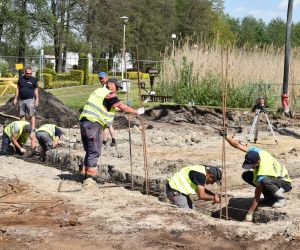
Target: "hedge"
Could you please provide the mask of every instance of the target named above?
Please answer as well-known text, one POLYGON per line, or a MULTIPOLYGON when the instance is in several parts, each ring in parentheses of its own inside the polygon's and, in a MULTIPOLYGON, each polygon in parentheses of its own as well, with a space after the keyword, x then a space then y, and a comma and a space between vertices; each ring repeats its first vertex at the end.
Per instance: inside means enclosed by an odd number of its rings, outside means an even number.
POLYGON ((98 84, 99 83, 99 79, 98 74, 89 74, 88 83, 90 85, 98 84))
POLYGON ((84 76, 84 72, 81 70, 71 70, 70 73, 70 80, 73 81, 77 81, 80 83, 77 85, 81 85, 83 84, 84 76))
POLYGON ((57 81, 51 82, 50 86, 51 90, 53 88, 58 88, 72 86, 76 86, 80 85, 78 81, 66 80, 68 81, 57 81))
POLYGON ((54 80, 58 81, 62 81, 71 80, 71 74, 69 73, 60 73, 62 74, 57 74, 56 79, 54 80))
MULTIPOLYGON (((128 79, 137 79, 138 77, 138 72, 136 71, 129 71, 131 72, 127 72, 127 75, 128 79)), ((149 75, 148 73, 144 73, 140 72, 140 79, 149 79, 149 75)))
POLYGON ((87 55, 83 54, 81 54, 79 58, 78 67, 79 69, 83 71, 84 75, 83 73, 83 83, 84 85, 88 84, 89 70, 88 66, 89 64, 87 55))
POLYGON ((44 85, 44 89, 49 89, 51 85, 53 78, 52 74, 43 73, 44 85))
MULTIPOLYGON (((55 70, 48 68, 44 68, 43 70, 43 74, 50 74, 52 75, 52 79, 55 80, 56 80, 57 74, 55 71, 55 70)), ((36 73, 36 78, 40 80, 40 70, 37 70, 36 73)))

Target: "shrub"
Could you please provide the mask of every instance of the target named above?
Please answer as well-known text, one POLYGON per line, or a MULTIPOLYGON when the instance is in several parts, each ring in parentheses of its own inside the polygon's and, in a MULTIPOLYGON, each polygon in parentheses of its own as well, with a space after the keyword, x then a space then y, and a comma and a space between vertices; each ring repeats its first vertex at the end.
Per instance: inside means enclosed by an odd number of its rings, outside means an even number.
POLYGON ((83 71, 83 83, 85 86, 88 82, 88 76, 89 72, 88 67, 88 59, 87 55, 83 54, 81 54, 79 58, 78 68, 83 71))
POLYGON ((89 74, 89 76, 88 80, 89 78, 88 83, 89 85, 98 84, 99 83, 98 74, 89 74))
POLYGON ((80 85, 78 81, 67 80, 65 81, 57 81, 51 82, 50 87, 51 88, 58 88, 72 86, 76 86, 80 85))
POLYGON ((71 70, 70 73, 70 80, 73 81, 77 81, 80 83, 77 85, 81 85, 83 84, 84 76, 84 72, 81 70, 71 70))
POLYGON ((150 78, 149 73, 142 73, 141 78, 142 79, 149 79, 150 78))
POLYGON ((53 78, 51 74, 44 73, 43 75, 44 83, 44 89, 48 89, 51 88, 51 85, 53 78))
MULTIPOLYGON (((7 88, 5 94, 12 94, 16 92, 16 89, 14 87, 10 86, 9 88, 8 86, 8 90, 7 88)), ((0 88, 0 93, 2 93, 7 86, 6 85, 2 85, 1 83, 0 88)))
MULTIPOLYGON (((43 74, 50 74, 52 75, 52 79, 55 80, 56 80, 57 74, 54 69, 46 68, 43 69, 43 74)), ((40 79, 40 70, 37 70, 36 73, 36 77, 39 81, 40 79)))
POLYGON ((62 81, 71 80, 71 74, 69 73, 60 73, 62 74, 57 74, 56 79, 54 80, 58 81, 62 81))
POLYGON ((8 63, 3 62, 5 63, 0 63, 0 69, 1 77, 12 77, 12 75, 10 71, 8 63))
POLYGON ((54 64, 52 63, 47 63, 43 66, 45 67, 43 68, 54 69, 54 64))

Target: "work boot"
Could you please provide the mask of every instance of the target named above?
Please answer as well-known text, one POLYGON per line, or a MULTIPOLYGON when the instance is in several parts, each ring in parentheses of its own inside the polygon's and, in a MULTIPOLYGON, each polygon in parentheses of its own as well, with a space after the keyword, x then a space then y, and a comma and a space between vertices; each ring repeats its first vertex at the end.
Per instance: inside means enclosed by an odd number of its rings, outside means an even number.
POLYGON ((113 137, 111 144, 110 142, 110 147, 115 147, 117 144, 115 139, 113 137))
POLYGON ((275 202, 272 206, 272 208, 281 208, 285 206, 286 204, 286 199, 284 198, 280 199, 277 199, 279 200, 275 202))
POLYGON ((94 167, 88 167, 84 170, 86 170, 85 175, 86 173, 86 178, 95 178, 97 175, 97 169, 94 167))
POLYGON ((260 200, 259 205, 262 206, 271 206, 277 201, 276 198, 268 196, 260 200))

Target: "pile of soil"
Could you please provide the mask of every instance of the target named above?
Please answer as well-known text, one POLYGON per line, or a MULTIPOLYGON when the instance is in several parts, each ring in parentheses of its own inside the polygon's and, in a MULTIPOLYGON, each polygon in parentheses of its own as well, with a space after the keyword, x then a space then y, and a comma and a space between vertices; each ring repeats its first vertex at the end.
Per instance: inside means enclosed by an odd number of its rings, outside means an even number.
MULTIPOLYGON (((38 127, 43 124, 48 123, 56 124, 57 126, 66 128, 71 127, 79 123, 79 112, 71 109, 66 106, 58 99, 52 94, 48 92, 41 88, 39 88, 39 105, 36 109, 36 126, 38 127)), ((13 101, 14 97, 12 97, 4 106, 0 107, 0 112, 3 112, 4 114, 11 115, 19 117, 19 108, 14 106, 13 101)), ((0 116, 0 124, 6 125, 14 120, 13 119, 0 116)))

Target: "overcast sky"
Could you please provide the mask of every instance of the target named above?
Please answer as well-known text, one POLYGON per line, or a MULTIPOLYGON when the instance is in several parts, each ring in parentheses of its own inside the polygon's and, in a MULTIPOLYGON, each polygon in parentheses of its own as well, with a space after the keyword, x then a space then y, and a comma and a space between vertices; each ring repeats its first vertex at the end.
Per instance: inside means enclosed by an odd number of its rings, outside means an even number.
MULTIPOLYGON (((287 13, 288 0, 225 0, 225 13, 227 13, 234 17, 238 18, 242 18, 246 16, 251 15, 259 19, 263 19, 267 23, 274 18, 279 17, 286 21, 287 13)), ((293 22, 300 22, 300 0, 294 0, 293 13, 293 22)))

